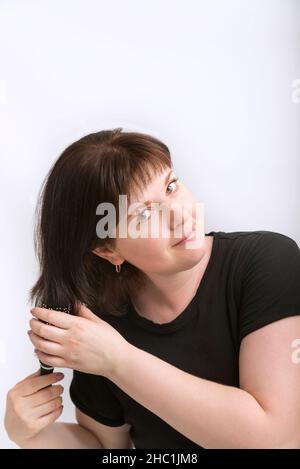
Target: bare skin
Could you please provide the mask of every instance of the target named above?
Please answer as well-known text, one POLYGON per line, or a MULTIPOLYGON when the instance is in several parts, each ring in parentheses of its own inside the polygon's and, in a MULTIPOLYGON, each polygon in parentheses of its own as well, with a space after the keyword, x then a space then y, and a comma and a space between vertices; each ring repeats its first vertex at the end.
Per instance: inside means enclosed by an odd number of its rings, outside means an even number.
MULTIPOLYGON (((187 244, 174 246, 183 236, 178 236, 178 232, 186 234, 184 226, 190 222, 195 221, 196 213, 194 208, 197 201, 189 190, 180 180, 173 182, 177 175, 174 170, 169 176, 170 168, 168 168, 160 174, 154 176, 151 182, 143 192, 137 192, 137 197, 132 201, 143 203, 146 199, 171 207, 169 219, 159 218, 159 233, 165 233, 169 236, 132 238, 129 234, 124 238, 116 237, 115 249, 109 248, 96 248, 93 252, 116 265, 121 264, 126 260, 140 269, 146 276, 146 284, 143 291, 135 292, 131 299, 139 314, 152 320, 157 323, 163 323, 171 321, 190 303, 203 276, 211 254, 213 242, 213 236, 204 236, 202 242, 192 249, 187 249, 187 244), (179 210, 185 204, 191 204, 192 210, 183 212, 179 210)), ((152 221, 153 215, 151 211, 149 218, 140 223, 147 224, 152 221)), ((131 216, 128 222, 132 222, 135 217, 131 216)), ((139 214, 146 209, 143 205, 139 214)))
MULTIPOLYGON (((159 323, 171 322, 191 301, 201 281, 210 258, 213 242, 213 236, 205 236, 196 248, 186 249, 187 244, 175 245, 186 233, 185 229, 177 230, 195 219, 194 208, 184 214, 179 210, 182 204, 189 203, 193 206, 196 201, 190 191, 180 181, 172 182, 177 175, 168 168, 161 174, 154 177, 151 183, 143 193, 137 194, 137 201, 151 200, 160 203, 176 205, 173 216, 166 220, 162 217, 158 219, 162 223, 161 230, 169 235, 156 238, 133 238, 129 236, 125 238, 117 237, 115 249, 96 249, 94 253, 105 258, 115 265, 128 261, 145 273, 147 281, 143 291, 135 292, 132 301, 139 314, 159 323), (175 216, 177 211, 181 214, 179 218, 175 216)), ((58 448, 62 446, 72 448, 93 448, 102 446, 91 432, 77 424, 69 424, 62 422, 55 422, 62 412, 61 400, 62 387, 54 386, 55 374, 39 377, 39 371, 27 377, 11 389, 8 394, 5 422, 6 430, 11 440, 24 448, 58 448)))
POLYGON ((186 307, 190 303, 196 292, 200 284, 211 256, 213 241, 213 236, 205 236, 205 245, 203 248, 203 254, 198 264, 186 272, 190 275, 187 274, 183 280, 181 275, 175 275, 164 283, 164 277, 160 280, 156 277, 152 280, 150 275, 148 289, 140 293, 136 291, 136 296, 132 298, 132 302, 138 314, 159 324, 170 322, 176 318, 186 307))

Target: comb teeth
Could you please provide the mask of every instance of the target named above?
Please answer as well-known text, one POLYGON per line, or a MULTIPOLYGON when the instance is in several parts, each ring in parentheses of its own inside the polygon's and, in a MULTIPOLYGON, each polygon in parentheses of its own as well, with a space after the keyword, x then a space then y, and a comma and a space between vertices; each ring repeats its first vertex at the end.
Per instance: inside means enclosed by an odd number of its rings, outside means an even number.
POLYGON ((71 304, 68 305, 68 307, 63 307, 65 308, 57 306, 55 307, 51 307, 44 303, 42 303, 41 302, 40 307, 43 307, 47 309, 60 311, 63 312, 70 313, 71 311, 71 304))

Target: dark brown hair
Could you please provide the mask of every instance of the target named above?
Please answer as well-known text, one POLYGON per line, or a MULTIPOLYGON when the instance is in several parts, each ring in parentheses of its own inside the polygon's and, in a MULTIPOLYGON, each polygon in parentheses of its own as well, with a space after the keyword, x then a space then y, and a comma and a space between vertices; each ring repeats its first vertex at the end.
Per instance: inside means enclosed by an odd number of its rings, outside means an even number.
POLYGON ((98 246, 115 245, 115 238, 102 239, 97 236, 96 226, 101 217, 95 213, 98 203, 107 202, 114 204, 118 222, 119 218, 119 194, 127 194, 128 202, 136 190, 142 190, 149 182, 154 174, 161 173, 164 169, 173 167, 168 147, 154 136, 136 132, 123 132, 122 127, 111 130, 104 130, 87 135, 67 147, 49 170, 40 190, 37 203, 34 233, 34 246, 40 269, 39 278, 30 291, 29 300, 36 305, 44 304, 62 307, 71 306, 73 314, 78 314, 78 303, 83 302, 96 314, 106 313, 120 316, 125 313, 132 292, 144 285, 145 277, 143 272, 127 261, 122 264, 121 272, 117 273, 113 264, 91 252, 98 246))

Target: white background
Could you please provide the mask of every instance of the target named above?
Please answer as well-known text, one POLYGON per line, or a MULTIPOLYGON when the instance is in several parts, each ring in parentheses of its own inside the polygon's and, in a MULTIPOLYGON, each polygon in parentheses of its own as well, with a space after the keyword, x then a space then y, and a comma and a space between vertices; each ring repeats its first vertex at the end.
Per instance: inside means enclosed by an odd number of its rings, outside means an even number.
MULTIPOLYGON (((28 291, 36 280, 37 264, 33 249, 33 216, 38 191, 47 172, 62 150, 73 141, 90 132, 118 127, 151 133, 160 138, 169 146, 178 175, 205 206, 205 230, 220 231, 269 230, 289 235, 300 245, 299 199, 300 161, 299 157, 300 103, 292 99, 293 81, 300 77, 300 2, 296 0, 181 0, 97 0, 61 0, 31 1, 1 0, 0 5, 0 42, 1 222, 1 328, 0 332, 1 412, 0 446, 4 448, 17 447, 7 437, 3 426, 6 392, 18 381, 39 368, 26 332, 29 319, 28 291)), ((74 408, 68 394, 71 371, 65 370, 64 411, 60 421, 74 421, 74 408)))

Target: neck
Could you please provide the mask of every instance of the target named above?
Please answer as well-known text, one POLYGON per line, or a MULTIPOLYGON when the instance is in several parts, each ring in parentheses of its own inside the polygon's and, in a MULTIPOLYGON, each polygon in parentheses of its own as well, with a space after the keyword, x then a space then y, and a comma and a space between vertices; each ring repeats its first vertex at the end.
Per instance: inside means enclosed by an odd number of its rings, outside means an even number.
POLYGON ((210 257, 213 237, 206 237, 206 241, 202 256, 199 262, 193 267, 187 270, 165 275, 154 273, 147 273, 147 280, 143 291, 135 295, 132 302, 138 314, 159 323, 168 322, 175 318, 188 305, 195 294, 203 276, 210 257))

